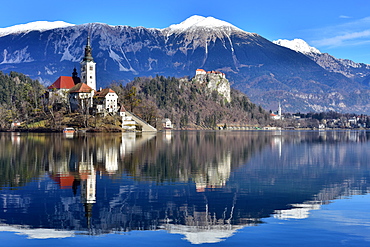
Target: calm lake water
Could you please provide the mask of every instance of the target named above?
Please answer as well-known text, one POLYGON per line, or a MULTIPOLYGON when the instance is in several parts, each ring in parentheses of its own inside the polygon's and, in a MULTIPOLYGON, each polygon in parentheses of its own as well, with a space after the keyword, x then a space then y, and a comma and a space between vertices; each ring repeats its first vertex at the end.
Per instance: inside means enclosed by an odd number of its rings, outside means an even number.
POLYGON ((181 132, 173 131, 148 134, 87 134, 70 136, 52 134, 0 133, 0 246, 176 246, 204 245, 221 246, 370 246, 370 131, 276 131, 219 131, 181 132))

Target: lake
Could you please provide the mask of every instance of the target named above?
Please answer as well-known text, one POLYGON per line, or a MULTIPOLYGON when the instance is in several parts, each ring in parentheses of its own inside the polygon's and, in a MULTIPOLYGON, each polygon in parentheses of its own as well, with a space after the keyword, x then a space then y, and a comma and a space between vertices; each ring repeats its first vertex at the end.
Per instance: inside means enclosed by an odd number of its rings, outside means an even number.
POLYGON ((167 131, 155 133, 110 133, 67 135, 62 134, 0 133, 0 246, 173 246, 207 245, 218 246, 370 246, 370 131, 167 131))

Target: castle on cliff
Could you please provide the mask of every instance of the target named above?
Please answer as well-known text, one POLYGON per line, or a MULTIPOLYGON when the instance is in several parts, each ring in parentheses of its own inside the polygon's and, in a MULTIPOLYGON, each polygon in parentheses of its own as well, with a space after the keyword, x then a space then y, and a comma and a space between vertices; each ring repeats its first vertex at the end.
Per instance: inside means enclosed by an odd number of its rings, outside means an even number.
POLYGON ((196 72, 195 77, 191 80, 194 82, 199 83, 205 86, 208 92, 211 93, 214 91, 217 91, 219 95, 223 96, 227 102, 231 102, 230 90, 230 84, 224 73, 217 71, 206 71, 203 69, 197 69, 196 72))

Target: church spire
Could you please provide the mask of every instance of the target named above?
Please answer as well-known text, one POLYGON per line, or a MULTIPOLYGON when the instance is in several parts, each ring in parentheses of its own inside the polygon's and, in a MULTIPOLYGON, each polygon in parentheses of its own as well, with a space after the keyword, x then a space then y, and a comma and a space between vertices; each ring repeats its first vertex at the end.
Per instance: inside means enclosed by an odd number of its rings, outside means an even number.
POLYGON ((85 57, 84 55, 83 61, 87 61, 88 62, 92 61, 93 63, 92 50, 90 43, 90 38, 88 35, 87 39, 87 43, 85 47, 85 57))
POLYGON ((88 35, 87 40, 87 42, 85 48, 85 53, 83 58, 81 62, 80 61, 81 69, 81 81, 89 86, 93 89, 96 90, 96 77, 95 66, 96 64, 92 56, 92 49, 90 43, 90 35, 88 35))

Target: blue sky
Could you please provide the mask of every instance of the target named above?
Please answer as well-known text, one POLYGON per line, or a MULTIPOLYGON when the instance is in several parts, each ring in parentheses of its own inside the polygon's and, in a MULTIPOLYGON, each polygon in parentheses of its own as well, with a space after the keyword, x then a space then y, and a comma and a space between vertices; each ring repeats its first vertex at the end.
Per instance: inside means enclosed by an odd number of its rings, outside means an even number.
POLYGON ((270 40, 301 38, 322 52, 326 52, 338 58, 350 59, 356 62, 370 63, 370 0, 294 0, 258 0, 229 0, 225 1, 213 0, 193 0, 177 1, 163 0, 159 1, 151 0, 134 1, 130 0, 106 0, 102 1, 94 0, 65 0, 61 1, 39 0, 13 0, 1 2, 0 28, 41 20, 52 21, 60 20, 75 24, 80 24, 94 22, 106 23, 112 25, 122 25, 164 28, 181 22, 192 15, 211 16, 228 22, 246 31, 257 33, 270 40))

